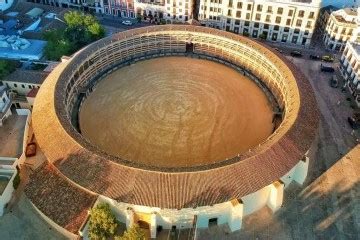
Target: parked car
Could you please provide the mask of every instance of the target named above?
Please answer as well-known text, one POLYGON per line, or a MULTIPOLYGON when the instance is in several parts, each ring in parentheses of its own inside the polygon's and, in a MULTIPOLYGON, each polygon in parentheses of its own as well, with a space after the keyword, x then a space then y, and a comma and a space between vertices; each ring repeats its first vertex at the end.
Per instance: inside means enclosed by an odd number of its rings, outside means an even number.
POLYGON ((334 88, 337 88, 339 83, 337 78, 334 74, 330 80, 330 86, 334 88))
POLYGON ((294 57, 302 57, 302 53, 299 51, 291 51, 290 55, 294 57))
POLYGON ((356 117, 348 117, 348 121, 352 129, 359 129, 360 127, 360 122, 356 119, 354 118, 356 117))
POLYGON ((329 62, 333 62, 334 60, 335 59, 331 56, 329 55, 325 55, 321 57, 322 61, 329 62))
POLYGON ((319 55, 311 55, 308 57, 312 60, 320 60, 321 59, 319 55))
POLYGON ((333 67, 324 65, 321 64, 321 69, 320 67, 322 73, 323 72, 331 72, 331 73, 335 71, 335 69, 333 67))
POLYGON ((130 20, 125 20, 121 22, 123 23, 121 24, 128 25, 129 26, 133 24, 130 20))

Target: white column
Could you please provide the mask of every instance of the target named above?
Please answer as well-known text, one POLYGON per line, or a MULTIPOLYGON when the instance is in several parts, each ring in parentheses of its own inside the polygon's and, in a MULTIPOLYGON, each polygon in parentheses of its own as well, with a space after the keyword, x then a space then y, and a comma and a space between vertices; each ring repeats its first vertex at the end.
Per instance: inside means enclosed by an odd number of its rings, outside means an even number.
POLYGON ((269 186, 270 187, 270 191, 268 200, 267 205, 273 212, 277 211, 281 206, 283 202, 284 184, 280 179, 269 186))
POLYGON ((243 203, 241 200, 235 199, 231 201, 231 210, 230 218, 228 222, 229 227, 232 232, 235 231, 239 230, 241 229, 243 214, 243 203))
POLYGON ((126 227, 127 229, 131 227, 134 223, 134 210, 132 208, 128 208, 126 211, 126 227))
POLYGON ((156 217, 157 213, 155 212, 154 211, 151 215, 150 220, 150 232, 151 238, 156 238, 157 230, 157 226, 156 217))
POLYGON ((296 167, 293 178, 296 182, 302 185, 304 182, 307 176, 309 163, 309 159, 308 157, 304 157, 301 161, 300 160, 296 166, 296 167))

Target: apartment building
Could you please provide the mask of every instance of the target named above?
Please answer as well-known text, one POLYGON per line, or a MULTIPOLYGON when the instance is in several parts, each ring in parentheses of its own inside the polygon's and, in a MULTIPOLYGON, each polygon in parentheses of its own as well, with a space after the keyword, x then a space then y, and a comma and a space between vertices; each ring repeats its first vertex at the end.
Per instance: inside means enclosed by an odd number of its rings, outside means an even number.
POLYGON ((352 8, 344 8, 346 9, 341 9, 337 11, 332 12, 328 21, 323 38, 324 43, 326 48, 330 50, 343 51, 345 47, 346 43, 353 35, 356 30, 357 26, 356 19, 357 21, 357 10, 352 8))
POLYGON ((356 103, 359 108, 360 106, 360 41, 359 43, 348 41, 345 46, 344 52, 343 52, 340 63, 341 63, 340 67, 341 73, 345 79, 346 80, 346 84, 356 103))
POLYGON ((160 19, 164 19, 168 23, 185 22, 192 18, 192 6, 194 0, 134 0, 134 4, 136 11, 137 15, 158 17, 160 19))
POLYGON ((134 1, 136 0, 100 0, 100 1, 103 5, 103 12, 106 14, 124 18, 135 18, 134 1))
POLYGON ((230 0, 200 0, 199 16, 199 20, 203 25, 217 28, 256 38, 260 38, 272 41, 308 46, 311 42, 311 38, 315 28, 315 24, 320 10, 321 0, 230 0))
POLYGON ((103 13, 103 5, 102 0, 27 0, 30 2, 38 3, 59 7, 67 8, 71 8, 75 9, 82 10, 89 12, 103 13))
POLYGON ((340 9, 336 7, 331 5, 329 5, 320 9, 319 16, 317 22, 317 29, 315 30, 318 30, 320 35, 323 36, 324 36, 325 30, 331 14, 333 12, 338 10, 340 9))

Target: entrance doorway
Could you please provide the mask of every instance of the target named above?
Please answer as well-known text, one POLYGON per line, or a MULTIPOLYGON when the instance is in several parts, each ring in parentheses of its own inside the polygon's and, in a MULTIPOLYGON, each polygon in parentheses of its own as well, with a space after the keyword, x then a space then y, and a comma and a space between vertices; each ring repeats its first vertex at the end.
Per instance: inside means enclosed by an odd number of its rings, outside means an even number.
POLYGON ((213 218, 209 219, 208 225, 209 227, 213 226, 217 226, 218 224, 218 218, 213 218))
POLYGON ((194 49, 194 44, 192 43, 186 43, 186 52, 188 53, 192 53, 194 49))

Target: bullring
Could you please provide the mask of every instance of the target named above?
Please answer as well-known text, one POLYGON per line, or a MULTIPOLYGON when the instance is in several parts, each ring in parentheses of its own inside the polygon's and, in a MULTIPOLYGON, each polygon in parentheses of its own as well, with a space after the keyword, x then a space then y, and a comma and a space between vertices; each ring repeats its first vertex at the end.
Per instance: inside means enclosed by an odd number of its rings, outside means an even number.
POLYGON ((26 193, 35 206, 53 221, 71 232, 76 233, 85 219, 84 209, 90 208, 94 200, 110 202, 120 219, 129 226, 134 222, 147 222, 152 237, 156 237, 156 230, 160 226, 165 229, 176 228, 196 228, 207 227, 209 223, 227 223, 232 231, 240 229, 242 217, 267 205, 274 211, 281 207, 284 188, 293 180, 301 184, 304 182, 316 139, 318 120, 316 103, 310 84, 294 65, 283 57, 261 44, 250 39, 229 33, 203 27, 180 25, 169 25, 141 28, 119 33, 89 45, 61 64, 52 72, 42 86, 36 99, 33 115, 33 126, 36 139, 48 162, 40 171, 34 173, 35 177, 30 182, 26 193), (84 98, 90 95, 102 78, 115 70, 143 60, 171 56, 189 57, 213 61, 229 66, 252 79, 262 88, 277 109, 275 115, 281 120, 270 136, 258 145, 234 157, 212 163, 175 167, 158 166, 140 163, 111 155, 89 142, 79 131, 78 112, 84 98), (79 207, 67 215, 65 209, 55 209, 58 201, 76 199, 78 195, 89 200, 86 205, 79 203, 79 207), (80 216, 75 223, 65 216, 60 216, 55 212, 63 212, 66 216, 76 215, 80 216), (57 184, 73 189, 66 195, 57 184), (53 184, 51 191, 40 190, 49 187, 46 183, 53 184), (46 181, 37 174, 49 177, 46 181), (45 194, 57 196, 57 198, 46 197, 45 194))

